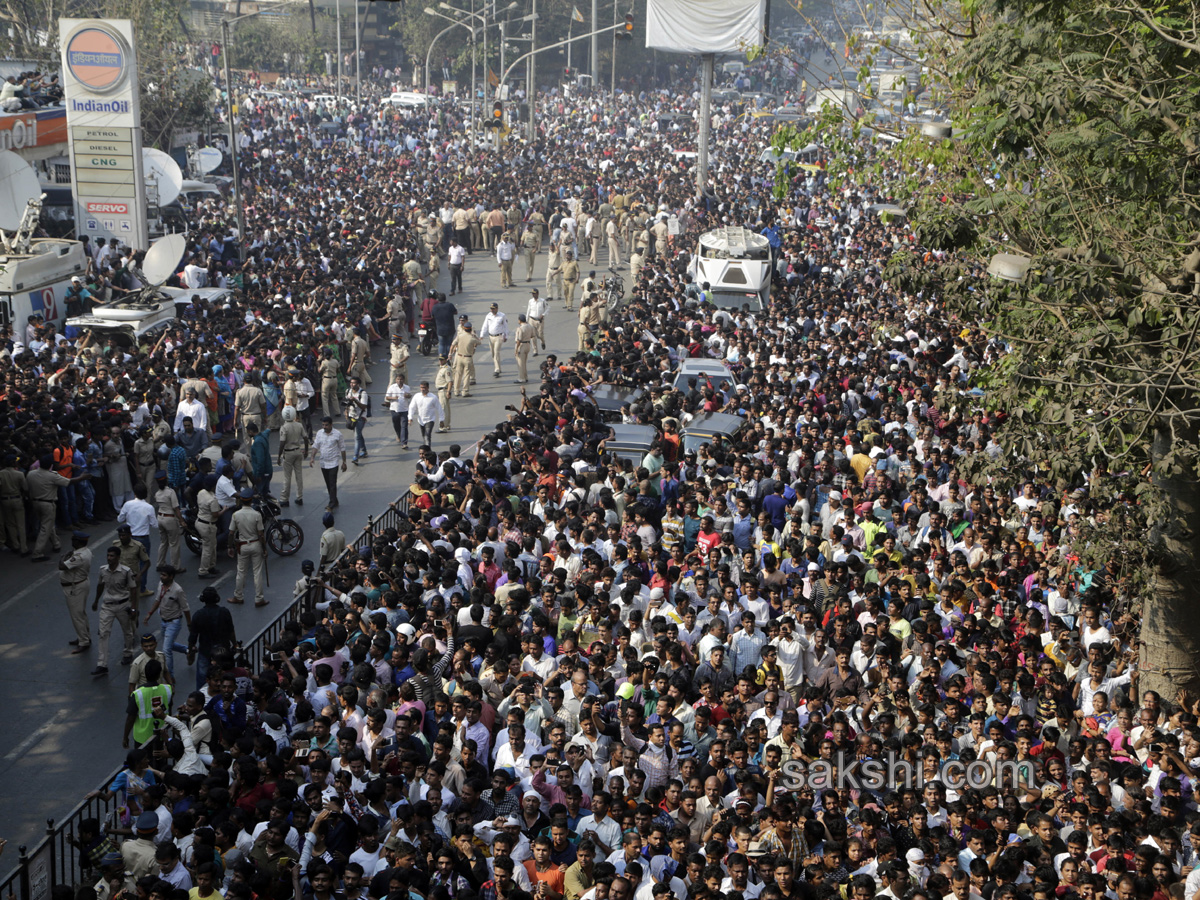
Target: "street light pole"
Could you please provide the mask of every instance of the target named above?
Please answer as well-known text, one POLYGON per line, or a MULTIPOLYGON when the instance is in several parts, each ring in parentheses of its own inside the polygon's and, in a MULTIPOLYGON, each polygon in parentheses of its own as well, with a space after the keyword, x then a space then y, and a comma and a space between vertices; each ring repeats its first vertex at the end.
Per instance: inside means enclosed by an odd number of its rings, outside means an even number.
POLYGON ((356 104, 361 108, 361 50, 360 46, 361 30, 361 22, 360 15, 361 5, 359 0, 355 0, 355 52, 356 104))
MULTIPOLYGON (((463 23, 451 20, 451 24, 436 35, 430 42, 427 52, 425 63, 425 92, 428 96, 431 88, 430 71, 430 60, 433 49, 437 41, 444 35, 456 27, 468 27, 463 23)), ((426 14, 448 19, 450 17, 444 17, 426 7, 426 14)))
POLYGON ((535 122, 535 109, 537 89, 536 76, 536 42, 537 20, 537 0, 532 0, 531 17, 531 54, 527 66, 527 101, 529 108, 528 139, 532 143, 536 138, 535 122))
POLYGON ((230 53, 231 49, 230 36, 230 26, 239 21, 257 16, 276 8, 284 4, 273 4, 253 12, 227 19, 223 19, 221 23, 224 55, 224 68, 227 93, 227 114, 230 143, 230 156, 232 171, 232 189, 238 227, 238 253, 240 261, 245 259, 246 224, 241 192, 237 137, 234 119, 235 97, 231 76, 230 53))
MULTIPOLYGON (((615 79, 617 55, 617 43, 618 31, 614 30, 612 39, 611 73, 610 96, 615 94, 615 79)), ((613 21, 614 29, 618 25, 617 10, 617 0, 613 1, 613 21)))
POLYGON ((339 101, 341 98, 343 70, 341 15, 341 0, 336 0, 336 47, 338 56, 335 71, 335 75, 337 82, 335 90, 335 95, 339 101))
POLYGON ((593 89, 598 88, 598 76, 599 72, 598 59, 598 0, 592 0, 591 19, 590 64, 593 89))
POLYGON ((226 109, 230 142, 230 155, 232 171, 232 189, 238 227, 238 240, 237 244, 239 260, 244 260, 246 232, 244 208, 241 194, 237 138, 234 119, 235 97, 231 76, 230 53, 229 20, 222 20, 222 31, 224 54, 224 65, 227 95, 226 109))

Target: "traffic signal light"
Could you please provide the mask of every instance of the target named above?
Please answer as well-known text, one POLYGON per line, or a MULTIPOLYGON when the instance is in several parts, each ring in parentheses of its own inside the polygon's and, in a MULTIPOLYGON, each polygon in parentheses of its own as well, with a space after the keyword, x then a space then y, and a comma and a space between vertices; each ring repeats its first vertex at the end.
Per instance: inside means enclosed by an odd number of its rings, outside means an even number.
POLYGON ((572 76, 573 70, 569 67, 564 67, 564 78, 569 80, 572 76))
POLYGON ((504 111, 504 105, 502 101, 494 101, 492 108, 491 118, 487 125, 490 128, 499 128, 503 127, 504 111))
POLYGON ((634 14, 631 12, 625 15, 624 29, 617 32, 619 36, 625 38, 632 38, 634 26, 634 14))

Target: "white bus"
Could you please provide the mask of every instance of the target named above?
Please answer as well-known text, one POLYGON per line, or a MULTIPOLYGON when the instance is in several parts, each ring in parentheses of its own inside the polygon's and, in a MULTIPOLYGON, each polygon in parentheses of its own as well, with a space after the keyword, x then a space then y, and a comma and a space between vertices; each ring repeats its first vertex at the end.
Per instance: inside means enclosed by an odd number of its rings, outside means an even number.
POLYGON ((739 310, 744 306, 749 306, 751 312, 760 312, 766 308, 769 302, 772 279, 770 246, 767 238, 739 226, 725 226, 702 234, 699 239, 695 282, 702 287, 708 282, 710 299, 717 308, 739 310))

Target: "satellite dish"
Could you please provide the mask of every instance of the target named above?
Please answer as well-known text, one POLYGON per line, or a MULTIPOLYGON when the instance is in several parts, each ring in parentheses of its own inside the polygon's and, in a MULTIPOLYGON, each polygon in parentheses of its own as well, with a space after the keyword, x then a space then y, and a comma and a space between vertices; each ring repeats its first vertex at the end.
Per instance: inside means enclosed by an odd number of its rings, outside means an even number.
POLYGON ((162 284, 174 273, 187 248, 187 238, 181 234, 172 234, 164 237, 155 242, 147 253, 142 266, 143 272, 150 285, 155 286, 162 284))
POLYGON ((41 194, 41 189, 35 172, 27 162, 11 150, 0 151, 0 230, 14 232, 19 229, 29 201, 37 199, 41 194))
POLYGON ((169 205, 177 199, 182 189, 183 177, 178 164, 167 154, 154 148, 143 148, 143 158, 144 176, 147 181, 153 181, 158 186, 159 206, 169 205))
POLYGON ((222 151, 214 147, 207 147, 196 150, 195 154, 196 162, 201 174, 209 174, 219 167, 223 159, 223 155, 222 151))

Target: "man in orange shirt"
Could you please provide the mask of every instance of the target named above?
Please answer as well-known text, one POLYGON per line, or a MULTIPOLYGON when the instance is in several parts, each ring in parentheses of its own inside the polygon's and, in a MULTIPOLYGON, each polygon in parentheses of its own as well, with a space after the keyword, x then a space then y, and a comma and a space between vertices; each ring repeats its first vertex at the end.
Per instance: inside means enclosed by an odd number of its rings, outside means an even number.
POLYGON ((548 836, 538 836, 532 846, 532 858, 524 862, 536 900, 561 900, 564 892, 564 874, 562 869, 551 862, 552 842, 548 836))

